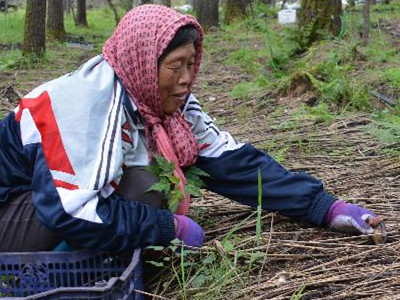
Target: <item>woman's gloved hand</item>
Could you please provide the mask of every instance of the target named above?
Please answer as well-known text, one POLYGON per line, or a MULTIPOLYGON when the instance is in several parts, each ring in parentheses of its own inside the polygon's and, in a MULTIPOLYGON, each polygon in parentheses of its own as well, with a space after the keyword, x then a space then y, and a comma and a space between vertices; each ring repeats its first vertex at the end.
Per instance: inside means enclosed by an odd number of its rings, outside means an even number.
POLYGON ((371 234, 374 232, 372 227, 369 225, 368 220, 377 217, 376 214, 362 207, 352 204, 346 202, 341 200, 338 200, 332 204, 325 217, 325 220, 330 228, 336 229, 336 230, 344 232, 356 233, 371 234))
POLYGON ((181 240, 186 245, 192 247, 201 247, 203 243, 205 234, 202 228, 198 224, 188 217, 183 215, 174 215, 175 229, 175 237, 181 240))

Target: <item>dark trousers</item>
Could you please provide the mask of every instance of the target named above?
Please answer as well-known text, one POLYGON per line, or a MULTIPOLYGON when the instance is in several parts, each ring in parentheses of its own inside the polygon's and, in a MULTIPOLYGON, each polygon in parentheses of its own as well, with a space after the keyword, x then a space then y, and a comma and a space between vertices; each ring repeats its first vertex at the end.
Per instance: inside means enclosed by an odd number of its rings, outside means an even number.
MULTIPOLYGON (((6 203, 0 206, 0 252, 45 251, 52 250, 62 239, 60 236, 43 225, 38 221, 35 215, 35 208, 31 201, 31 192, 26 192, 15 197, 6 203)), ((123 196, 126 200, 137 201, 150 205, 156 208, 161 208, 164 204, 165 200, 162 194, 154 191, 146 192, 154 183, 159 181, 157 177, 141 167, 133 167, 125 170, 117 192, 123 196)))

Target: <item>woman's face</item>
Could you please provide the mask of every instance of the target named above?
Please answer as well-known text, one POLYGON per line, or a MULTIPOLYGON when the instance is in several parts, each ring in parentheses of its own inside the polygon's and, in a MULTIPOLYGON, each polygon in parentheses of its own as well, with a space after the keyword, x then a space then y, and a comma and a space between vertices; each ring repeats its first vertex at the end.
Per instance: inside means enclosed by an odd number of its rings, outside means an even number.
POLYGON ((189 86, 192 81, 194 74, 195 55, 196 54, 193 42, 181 46, 170 52, 160 63, 158 74, 158 80, 159 90, 163 105, 164 113, 167 114, 171 114, 177 111, 184 102, 189 91, 189 86))

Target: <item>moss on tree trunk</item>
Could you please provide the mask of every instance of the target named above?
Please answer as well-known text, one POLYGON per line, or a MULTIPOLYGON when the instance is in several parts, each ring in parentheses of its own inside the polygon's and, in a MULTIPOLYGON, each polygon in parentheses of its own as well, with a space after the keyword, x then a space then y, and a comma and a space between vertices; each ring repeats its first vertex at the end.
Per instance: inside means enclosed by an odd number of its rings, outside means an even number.
POLYGON ((341 24, 342 6, 341 0, 327 0, 323 1, 319 0, 303 0, 301 6, 299 13, 299 25, 303 32, 306 32, 306 43, 309 45, 320 38, 327 33, 337 36, 341 30, 342 22, 341 24))
POLYGON ((45 30, 46 8, 46 0, 28 0, 26 5, 25 22, 24 41, 23 39, 22 54, 25 56, 31 55, 29 56, 43 57, 45 50, 45 30))

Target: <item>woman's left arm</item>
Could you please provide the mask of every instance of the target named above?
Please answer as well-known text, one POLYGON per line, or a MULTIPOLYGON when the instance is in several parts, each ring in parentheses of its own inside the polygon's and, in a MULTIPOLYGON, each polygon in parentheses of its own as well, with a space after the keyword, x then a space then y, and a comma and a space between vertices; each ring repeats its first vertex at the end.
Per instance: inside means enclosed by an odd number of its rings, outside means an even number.
MULTIPOLYGON (((333 227, 328 221, 326 217, 336 199, 325 191, 321 181, 305 173, 295 173, 287 170, 266 153, 257 149, 250 144, 237 143, 229 133, 219 130, 211 118, 203 112, 197 100, 192 94, 188 100, 184 113, 186 120, 192 124, 191 128, 198 140, 201 149, 197 162, 197 166, 207 172, 212 177, 207 182, 207 189, 249 206, 256 207, 258 203, 258 174, 261 174, 262 188, 262 207, 268 211, 277 212, 295 219, 309 222, 318 225, 327 223, 333 227)), ((339 229, 340 225, 335 228, 339 229)))

